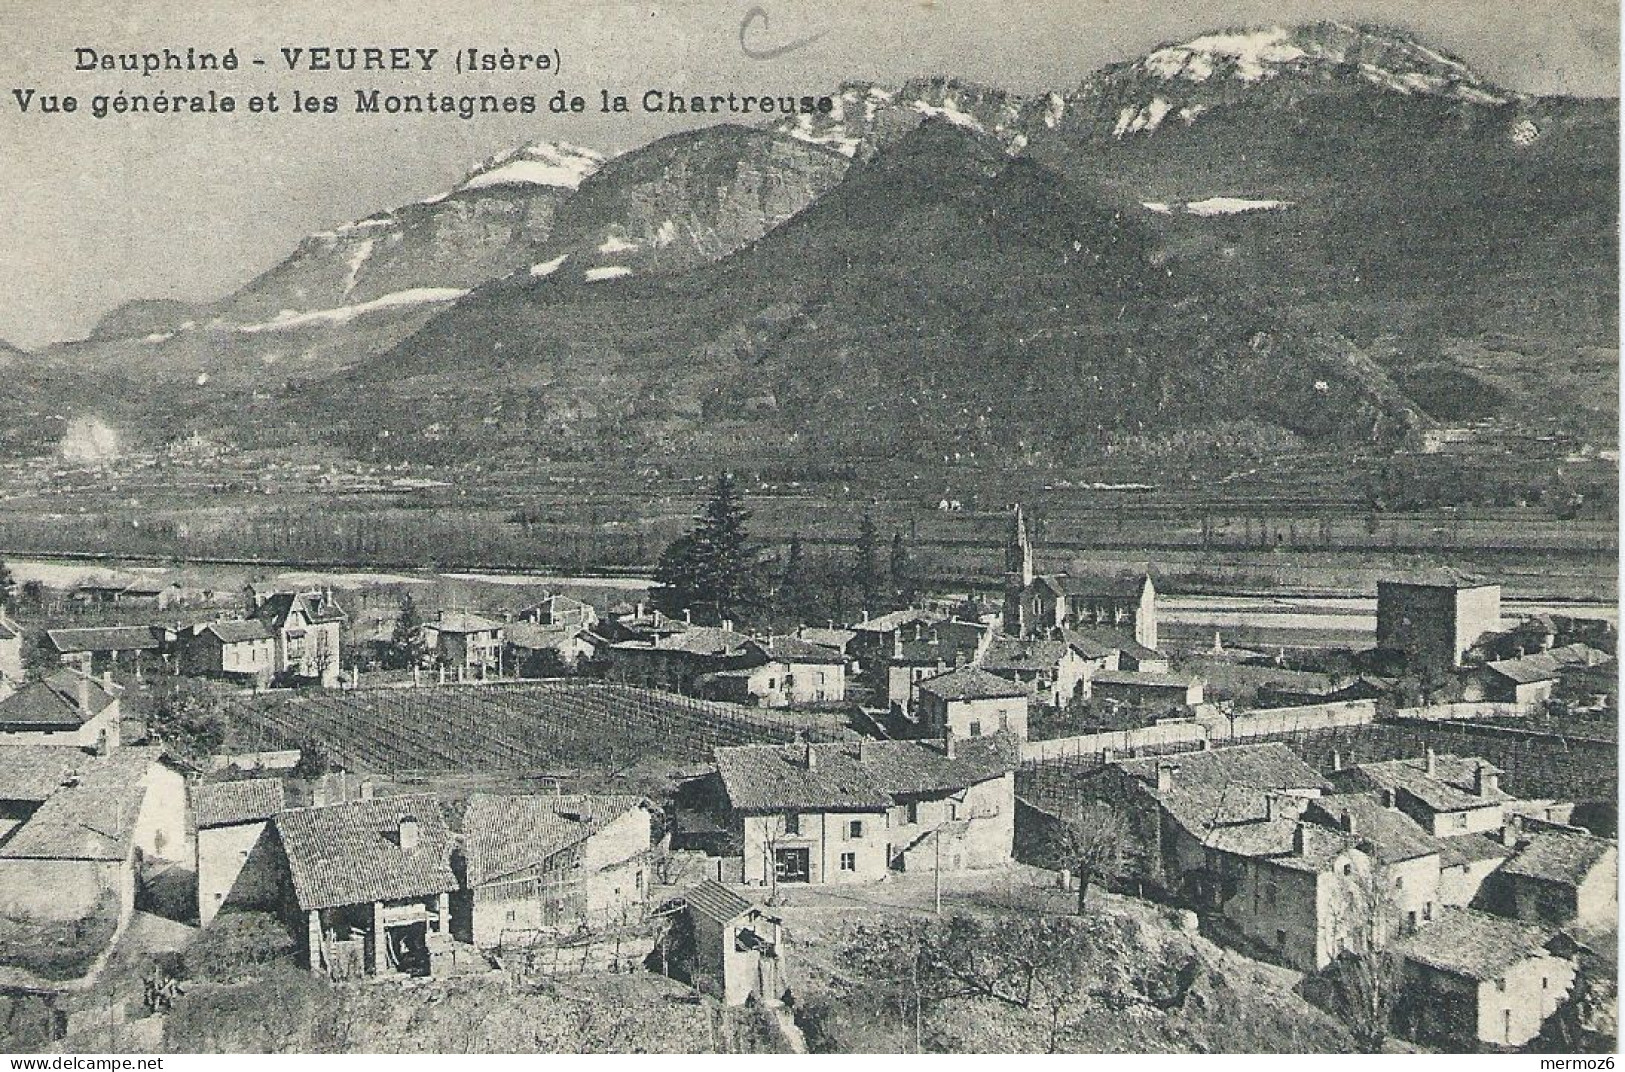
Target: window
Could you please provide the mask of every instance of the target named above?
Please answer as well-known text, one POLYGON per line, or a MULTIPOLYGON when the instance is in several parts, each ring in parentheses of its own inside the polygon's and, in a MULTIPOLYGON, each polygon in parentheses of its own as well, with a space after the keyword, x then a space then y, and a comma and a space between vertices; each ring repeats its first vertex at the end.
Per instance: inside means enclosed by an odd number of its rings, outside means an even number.
POLYGON ((909 802, 906 806, 907 824, 917 824, 919 821, 919 802, 909 802))
POLYGON ((1547 990, 1549 987, 1549 978, 1544 976, 1543 976, 1541 980, 1541 986, 1542 990, 1547 990))
POLYGON ((1404 881, 1403 876, 1396 876, 1394 882, 1395 889, 1404 889, 1404 881))
POLYGON ((1284 949, 1286 942, 1286 932, 1282 929, 1278 929, 1276 932, 1276 944, 1278 948, 1284 949))
POLYGON ((981 736, 981 724, 979 720, 972 720, 969 724, 968 735, 972 738, 981 736))
POLYGON ((1342 865, 1342 873, 1345 877, 1351 875, 1352 869, 1352 865, 1348 862, 1344 862, 1342 865))
POLYGON ((822 671, 817 671, 815 674, 815 683, 820 686, 824 685, 826 682, 826 674, 822 671))
POLYGON ((1506 979, 1503 977, 1496 980, 1496 988, 1498 992, 1506 992, 1506 979))
POLYGON ((840 855, 839 866, 841 871, 848 872, 855 872, 856 868, 856 853, 843 853, 840 855))
POLYGON ((1432 919, 1432 901, 1424 902, 1422 913, 1422 917, 1425 921, 1432 919))
POLYGON ((1274 906, 1277 902, 1278 892, 1278 887, 1272 883, 1265 887, 1265 897, 1267 904, 1274 906))
POLYGON ((1468 824, 1468 818, 1466 813, 1457 813, 1454 817, 1454 825, 1459 829, 1465 829, 1468 824))
POLYGON ((847 836, 849 840, 861 839, 863 836, 863 824, 862 820, 850 820, 847 825, 847 836))
POLYGON ((785 816, 784 823, 784 831, 786 835, 798 835, 801 833, 800 814, 792 813, 785 816))

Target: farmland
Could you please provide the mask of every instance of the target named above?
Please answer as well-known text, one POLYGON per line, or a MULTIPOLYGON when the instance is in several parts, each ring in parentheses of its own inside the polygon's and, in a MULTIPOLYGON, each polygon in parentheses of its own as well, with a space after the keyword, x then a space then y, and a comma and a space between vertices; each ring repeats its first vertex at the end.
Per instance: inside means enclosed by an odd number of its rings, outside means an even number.
POLYGON ((470 770, 569 776, 580 770, 621 771, 648 763, 679 765, 709 762, 712 748, 729 745, 788 742, 796 731, 790 724, 744 708, 703 702, 650 689, 604 682, 551 681, 511 684, 328 691, 237 699, 227 708, 235 744, 251 748, 295 747, 314 751, 328 763, 358 773, 447 775, 470 770))

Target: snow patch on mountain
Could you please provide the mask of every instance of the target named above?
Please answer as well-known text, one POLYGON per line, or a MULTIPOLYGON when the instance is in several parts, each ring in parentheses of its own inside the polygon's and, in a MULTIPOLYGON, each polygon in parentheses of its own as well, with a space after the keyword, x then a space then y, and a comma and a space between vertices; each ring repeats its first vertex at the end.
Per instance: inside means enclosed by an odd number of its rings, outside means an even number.
POLYGON ((535 264, 529 269, 530 276, 539 278, 549 276, 565 263, 570 254, 563 254, 548 261, 535 264))
POLYGON ((605 240, 597 248, 598 252, 608 254, 637 251, 641 248, 639 244, 628 240, 619 234, 611 232, 607 235, 605 240))
POLYGON ((1268 199, 1259 200, 1222 196, 1215 196, 1200 201, 1186 203, 1184 207, 1185 212, 1191 215, 1207 217, 1259 211, 1272 211, 1284 209, 1292 206, 1294 202, 1268 199))
POLYGON ((654 243, 657 248, 664 248, 674 242, 677 237, 677 228, 674 220, 668 219, 661 223, 654 236, 654 243))
POLYGON ((1144 132, 1151 133, 1158 129, 1172 107, 1166 99, 1159 96, 1142 108, 1127 107, 1122 110, 1113 131, 1114 135, 1120 138, 1127 134, 1144 132))
POLYGON ((586 282, 595 282, 625 277, 632 275, 632 269, 625 266, 607 266, 588 269, 583 275, 586 282))
POLYGON ((374 312, 425 304, 450 302, 459 299, 469 292, 465 289, 440 287, 423 287, 396 292, 365 302, 333 308, 303 312, 286 309, 271 321, 253 324, 235 325, 237 331, 248 334, 280 331, 315 325, 342 324, 374 312))
POLYGON ((352 293, 358 281, 360 271, 370 257, 374 247, 374 239, 368 238, 362 240, 351 253, 347 263, 347 275, 343 293, 347 297, 352 293))
POLYGON ((604 163, 604 158, 593 150, 564 143, 539 143, 524 147, 505 156, 494 157, 478 166, 454 191, 467 191, 507 185, 523 185, 575 189, 604 163))
POLYGON ((1216 59, 1224 58, 1234 65, 1233 77, 1243 81, 1254 82, 1273 75, 1273 66, 1304 58, 1309 54, 1292 41, 1290 32, 1281 26, 1253 30, 1226 32, 1202 36, 1180 45, 1166 47, 1150 53, 1144 60, 1146 70, 1165 79, 1181 78, 1201 82, 1211 78, 1217 70, 1216 59))

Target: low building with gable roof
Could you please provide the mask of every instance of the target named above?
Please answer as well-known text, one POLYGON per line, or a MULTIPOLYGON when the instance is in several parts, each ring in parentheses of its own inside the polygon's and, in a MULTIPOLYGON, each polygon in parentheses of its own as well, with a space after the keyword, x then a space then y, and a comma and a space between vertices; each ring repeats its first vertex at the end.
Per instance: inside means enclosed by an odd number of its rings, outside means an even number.
POLYGON ((693 955, 692 984, 699 990, 730 1006, 781 999, 789 988, 782 920, 715 880, 706 880, 684 893, 680 899, 689 924, 693 955))
POLYGON ((34 745, 113 751, 121 745, 121 688, 105 678, 99 679, 75 669, 61 668, 0 698, 0 747, 34 745))
POLYGON ((1503 913, 1527 921, 1550 925, 1583 928, 1611 928, 1617 924, 1617 844, 1579 829, 1535 824, 1520 833, 1518 825, 1508 824, 1508 839, 1516 845, 1486 887, 1486 902, 1503 913))
POLYGON ((1357 765, 1334 772, 1332 777, 1340 791, 1374 791, 1417 821, 1425 830, 1438 838, 1500 831, 1508 804, 1515 800, 1498 786, 1501 770, 1482 758, 1437 754, 1431 748, 1419 759, 1401 759, 1357 765))
POLYGON ((915 712, 922 734, 929 737, 939 737, 950 733, 961 738, 974 738, 1004 732, 1023 740, 1027 738, 1031 686, 991 672, 978 666, 968 666, 920 680, 916 687, 917 698, 915 712))
POLYGON ((270 777, 236 781, 198 783, 190 793, 195 830, 195 863, 199 925, 205 926, 225 908, 277 908, 288 866, 279 843, 270 830, 272 821, 287 805, 282 781, 270 777))

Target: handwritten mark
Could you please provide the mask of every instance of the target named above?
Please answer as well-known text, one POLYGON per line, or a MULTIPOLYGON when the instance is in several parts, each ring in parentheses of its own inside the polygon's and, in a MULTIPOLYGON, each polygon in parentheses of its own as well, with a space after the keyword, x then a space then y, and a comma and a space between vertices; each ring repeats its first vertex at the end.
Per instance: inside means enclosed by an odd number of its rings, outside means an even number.
POLYGON ((746 14, 740 25, 739 34, 740 47, 743 54, 754 60, 770 60, 815 43, 825 35, 825 31, 795 39, 780 46, 759 49, 752 46, 746 38, 753 25, 759 21, 764 32, 769 29, 770 17, 765 8, 757 6, 751 8, 746 14))

